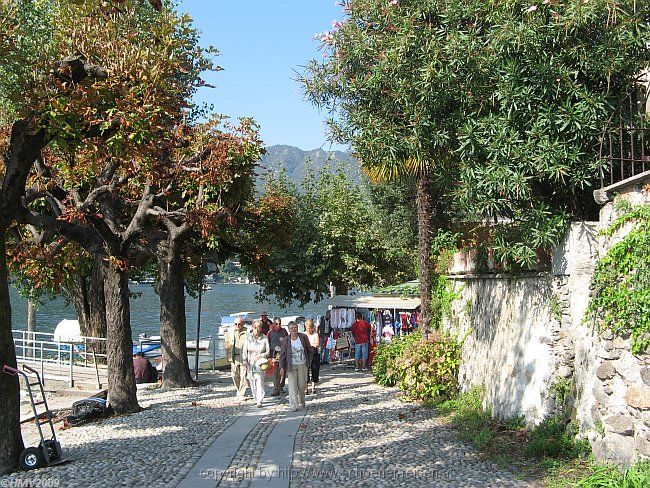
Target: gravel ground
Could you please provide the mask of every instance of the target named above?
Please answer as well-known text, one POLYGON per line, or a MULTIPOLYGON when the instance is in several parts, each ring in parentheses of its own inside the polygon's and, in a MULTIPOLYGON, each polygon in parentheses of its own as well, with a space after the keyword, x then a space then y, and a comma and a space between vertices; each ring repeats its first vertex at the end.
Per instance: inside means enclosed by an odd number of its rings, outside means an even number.
POLYGON ((356 373, 349 370, 339 371, 333 376, 327 368, 324 375, 326 380, 321 386, 317 395, 308 402, 308 411, 295 442, 292 487, 350 486, 379 488, 384 487, 534 487, 533 483, 522 481, 517 474, 503 469, 491 462, 482 460, 475 450, 458 439, 453 431, 434 415, 432 410, 398 400, 395 389, 387 389, 373 384, 371 373, 356 373))
POLYGON ((158 389, 144 389, 138 391, 139 404, 146 409, 139 413, 123 417, 111 418, 82 426, 61 430, 57 424, 57 435, 66 456, 74 460, 68 464, 26 472, 21 472, 0 478, 0 486, 19 486, 20 481, 32 479, 43 486, 80 487, 113 487, 126 486, 159 487, 174 486, 184 475, 213 441, 226 429, 249 404, 241 404, 234 399, 234 388, 228 374, 216 374, 210 382, 195 388, 163 392, 158 389))
MULTIPOLYGON (((352 487, 536 487, 534 483, 523 481, 514 473, 482 459, 474 449, 458 440, 454 432, 429 409, 402 402, 397 398, 396 391, 374 385, 371 374, 324 367, 317 396, 307 396, 307 412, 295 440, 291 487, 347 486, 352 487)), ((15 482, 30 480, 43 486, 96 487, 142 486, 151 487, 175 486, 223 431, 233 423, 241 412, 251 406, 251 401, 241 404, 236 401, 229 375, 222 373, 196 388, 163 392, 156 389, 139 391, 139 402, 146 410, 135 414, 56 432, 66 454, 75 461, 68 464, 0 478, 0 486, 21 486, 15 482)), ((229 467, 235 471, 253 472, 266 442, 287 403, 282 403, 266 407, 267 415, 253 428, 240 447, 229 467)), ((229 487, 249 486, 251 480, 225 476, 218 485, 229 487)))

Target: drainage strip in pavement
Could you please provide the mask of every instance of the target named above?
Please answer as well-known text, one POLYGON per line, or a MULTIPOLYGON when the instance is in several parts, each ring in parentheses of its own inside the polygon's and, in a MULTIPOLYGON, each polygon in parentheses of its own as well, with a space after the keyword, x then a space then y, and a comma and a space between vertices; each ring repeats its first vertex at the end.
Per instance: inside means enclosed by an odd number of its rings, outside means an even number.
POLYGON ((218 437, 179 484, 177 488, 214 488, 222 475, 227 470, 245 438, 267 412, 257 409, 250 409, 241 415, 241 417, 218 437))
POLYGON ((278 420, 265 445, 255 472, 255 476, 252 480, 251 487, 288 488, 291 480, 291 471, 295 438, 305 415, 305 410, 295 412, 288 411, 280 415, 278 420))

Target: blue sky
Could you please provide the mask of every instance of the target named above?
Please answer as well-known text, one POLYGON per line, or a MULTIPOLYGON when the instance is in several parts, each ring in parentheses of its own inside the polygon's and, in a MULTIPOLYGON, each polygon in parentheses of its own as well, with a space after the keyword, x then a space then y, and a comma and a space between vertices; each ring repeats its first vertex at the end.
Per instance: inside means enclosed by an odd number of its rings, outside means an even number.
MULTIPOLYGON (((300 71, 309 59, 322 59, 317 41, 313 40, 314 35, 330 29, 333 20, 342 18, 341 8, 335 5, 335 0, 241 0, 233 1, 211 0, 182 0, 179 9, 190 14, 196 25, 202 32, 202 46, 213 45, 221 54, 215 61, 225 70, 205 78, 217 88, 200 90, 197 100, 214 104, 214 110, 232 117, 251 116, 260 124, 262 139, 266 145, 287 144, 306 150, 318 148, 330 149, 323 121, 328 114, 320 112, 304 99, 301 86, 295 80, 295 70, 300 71)), ((338 145, 331 149, 341 149, 338 145)))

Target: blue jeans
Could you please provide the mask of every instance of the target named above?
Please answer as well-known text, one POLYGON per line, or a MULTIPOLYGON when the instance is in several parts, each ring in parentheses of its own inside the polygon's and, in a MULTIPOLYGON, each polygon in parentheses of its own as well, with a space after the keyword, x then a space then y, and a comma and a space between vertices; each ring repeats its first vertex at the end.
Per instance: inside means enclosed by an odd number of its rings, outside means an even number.
POLYGON ((326 337, 321 337, 320 352, 320 358, 321 364, 327 364, 329 363, 330 351, 331 350, 326 347, 328 340, 329 336, 324 336, 326 337))
POLYGON ((364 343, 360 344, 355 344, 355 360, 367 360, 368 358, 368 343, 364 343))

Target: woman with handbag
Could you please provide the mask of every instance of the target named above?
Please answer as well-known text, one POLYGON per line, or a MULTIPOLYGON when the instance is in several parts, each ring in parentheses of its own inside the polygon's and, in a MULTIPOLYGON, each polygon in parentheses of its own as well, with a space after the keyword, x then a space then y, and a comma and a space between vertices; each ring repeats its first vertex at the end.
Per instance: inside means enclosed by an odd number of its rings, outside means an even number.
POLYGON ((264 382, 264 372, 268 367, 269 344, 266 336, 261 333, 262 329, 262 322, 259 320, 254 320, 252 327, 252 333, 247 338, 245 362, 247 370, 247 378, 249 382, 253 398, 258 407, 262 407, 262 402, 265 395, 264 382))
POLYGON ((279 363, 281 376, 286 376, 289 393, 289 410, 296 411, 301 408, 305 408, 305 392, 307 381, 307 369, 312 360, 312 348, 306 335, 298 332, 298 325, 294 320, 289 323, 289 331, 290 335, 281 343, 281 350, 279 363))

